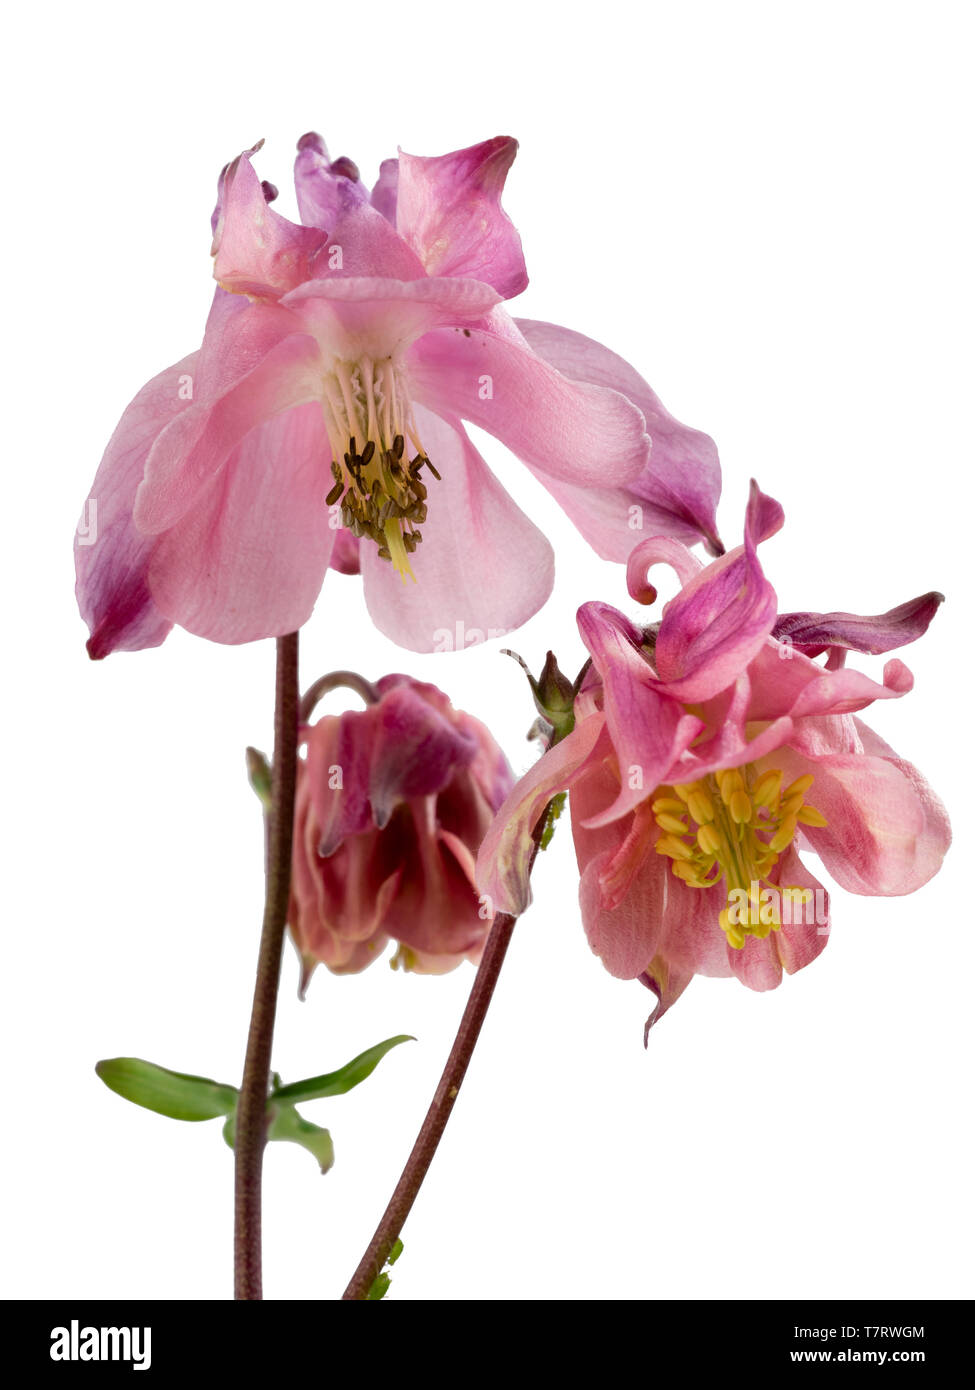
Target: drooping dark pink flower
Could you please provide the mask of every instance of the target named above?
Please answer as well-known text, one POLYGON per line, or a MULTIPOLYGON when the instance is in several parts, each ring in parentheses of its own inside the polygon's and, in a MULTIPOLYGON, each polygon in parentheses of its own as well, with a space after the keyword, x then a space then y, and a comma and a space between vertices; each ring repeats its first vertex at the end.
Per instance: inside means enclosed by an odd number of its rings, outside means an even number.
POLYGON ((884 653, 923 634, 943 597, 932 592, 872 619, 846 614, 778 614, 776 596, 759 563, 756 547, 783 525, 782 509, 753 484, 742 546, 705 567, 678 542, 662 537, 638 545, 628 565, 629 594, 640 602, 654 601, 647 568, 662 561, 675 568, 683 586, 656 624, 643 631, 610 605, 589 602, 578 611, 579 628, 593 660, 575 703, 576 727, 515 785, 482 844, 476 878, 497 909, 517 913, 527 905, 530 832, 550 797, 568 787, 579 869, 582 916, 591 946, 614 976, 643 979, 659 996, 656 1021, 696 974, 734 976, 753 989, 769 989, 813 959, 826 945, 829 920, 826 893, 798 854, 811 849, 841 886, 855 893, 886 896, 913 892, 937 872, 951 837, 945 809, 922 777, 855 716, 871 702, 907 694, 914 678, 899 659, 886 663, 882 685, 843 665, 847 649, 884 653), (830 653, 824 666, 809 654, 830 653))
POLYGON ((519 237, 499 202, 517 144, 505 136, 440 157, 387 160, 370 195, 351 159, 330 160, 320 136, 300 140, 295 174, 301 225, 280 216, 270 205, 277 191, 256 176, 248 150, 222 172, 213 228, 214 272, 218 285, 201 349, 149 382, 124 413, 96 475, 97 534, 78 537, 78 595, 93 657, 159 644, 174 622, 213 641, 236 643, 296 630, 310 615, 328 567, 361 572, 370 613, 385 635, 413 650, 437 650, 442 632, 508 632, 537 611, 552 590, 553 558, 549 542, 494 478, 463 427, 463 419, 497 436, 540 478, 601 556, 624 562, 635 540, 651 529, 720 550, 713 516, 720 485, 716 451, 709 437, 678 424, 633 369, 598 343, 553 325, 512 319, 502 305, 528 283, 519 237))
POLYGON ((488 825, 514 780, 506 760, 484 724, 457 708, 436 687, 393 674, 377 682, 378 702, 364 710, 324 717, 302 732, 307 756, 299 762, 289 925, 307 978, 319 961, 338 974, 360 971, 376 959, 391 937, 400 944, 393 962, 412 972, 443 973, 466 959, 477 961, 492 920, 474 888, 475 857, 488 825))

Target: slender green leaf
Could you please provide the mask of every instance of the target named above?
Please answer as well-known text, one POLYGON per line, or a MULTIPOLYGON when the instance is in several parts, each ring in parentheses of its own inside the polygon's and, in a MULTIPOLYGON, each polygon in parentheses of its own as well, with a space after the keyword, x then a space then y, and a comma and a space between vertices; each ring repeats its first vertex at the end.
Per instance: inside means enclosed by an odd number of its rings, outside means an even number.
POLYGON ((95 1068, 97 1075, 110 1089, 131 1102, 171 1118, 187 1121, 204 1121, 231 1113, 236 1105, 237 1089, 206 1078, 172 1071, 141 1059, 121 1057, 100 1061, 95 1068))
POLYGON ((292 1102, 324 1098, 346 1093, 366 1079, 389 1051, 400 1044, 415 1039, 409 1035, 397 1035, 368 1049, 337 1071, 286 1085, 273 1091, 271 1099, 275 1102, 285 1100, 292 1102))

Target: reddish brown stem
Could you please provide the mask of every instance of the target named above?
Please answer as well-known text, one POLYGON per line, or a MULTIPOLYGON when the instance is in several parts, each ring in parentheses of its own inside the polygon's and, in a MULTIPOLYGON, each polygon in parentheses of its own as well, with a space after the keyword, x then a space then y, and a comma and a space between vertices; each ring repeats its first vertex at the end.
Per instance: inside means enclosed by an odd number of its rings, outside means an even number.
MULTIPOLYGON (((405 1167, 372 1239, 343 1295, 343 1301, 364 1300, 388 1258, 417 1197, 447 1124, 481 1031, 517 919, 507 914, 498 914, 494 918, 465 1010, 440 1081, 405 1167)), ((530 868, 534 861, 549 813, 547 807, 535 828, 530 868)))
POLYGON ((272 765, 271 804, 268 818, 265 904, 247 1049, 235 1120, 235 1299, 259 1301, 262 1297, 261 1190, 263 1155, 266 1139, 266 1102, 268 1093, 272 1042, 290 886, 294 806, 297 765, 298 704, 298 633, 277 638, 274 752, 272 765))

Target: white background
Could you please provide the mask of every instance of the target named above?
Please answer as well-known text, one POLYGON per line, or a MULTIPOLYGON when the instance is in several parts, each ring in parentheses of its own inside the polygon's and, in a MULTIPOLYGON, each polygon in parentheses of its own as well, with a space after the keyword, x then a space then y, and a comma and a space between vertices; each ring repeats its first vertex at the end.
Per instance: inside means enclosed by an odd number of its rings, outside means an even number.
MULTIPOLYGON (((175 632, 161 649, 89 664, 72 593, 71 535, 101 452, 125 404, 148 377, 198 345, 211 293, 208 221, 219 167, 264 136, 259 172, 282 187, 278 210, 295 215, 289 168, 297 136, 316 127, 370 179, 395 147, 432 155, 505 132, 522 141, 504 203, 522 233, 532 283, 514 311, 567 324, 610 344, 643 371, 673 412, 717 438, 726 475, 720 529, 736 543, 750 475, 784 503, 788 526, 762 553, 783 607, 877 612, 932 587, 949 596, 926 640, 904 654, 917 688, 866 717, 931 779, 952 812, 957 840, 941 875, 913 898, 872 901, 834 892, 834 935, 821 959, 765 996, 727 981, 697 980, 643 1049, 648 991, 610 978, 587 948, 575 906, 576 872, 567 832, 543 858, 469 1078, 406 1234, 392 1299, 951 1297, 971 1295, 971 782, 971 10, 951 4, 433 4, 54 5, 15 18, 6 113, 5 405, 5 903, 4 1292, 11 1297, 229 1297, 232 1160, 215 1124, 181 1125, 124 1104, 94 1077, 97 1058, 128 1053, 236 1083, 239 1076, 262 902, 261 817, 243 776, 244 745, 270 745, 273 643, 227 649, 175 632)), ((356 979, 317 976, 302 1006, 288 949, 274 1061, 287 1080, 329 1069, 393 1032, 416 1033, 353 1095, 307 1107, 335 1135, 337 1166, 323 1179, 300 1149, 274 1145, 266 1162, 266 1294, 273 1299, 336 1299, 372 1230, 425 1110, 473 975, 469 966, 442 980, 401 976, 380 963, 356 979)), ((331 574, 303 639, 303 683, 338 665, 428 677, 493 726, 519 772, 530 764, 528 688, 496 647, 423 658, 392 648, 368 624, 358 580, 331 574)), ((500 446, 482 439, 489 461, 554 540, 558 558, 557 596, 512 642, 536 667, 552 645, 568 670, 582 662, 573 612, 591 597, 628 607, 620 568, 596 561, 555 505, 500 446)))

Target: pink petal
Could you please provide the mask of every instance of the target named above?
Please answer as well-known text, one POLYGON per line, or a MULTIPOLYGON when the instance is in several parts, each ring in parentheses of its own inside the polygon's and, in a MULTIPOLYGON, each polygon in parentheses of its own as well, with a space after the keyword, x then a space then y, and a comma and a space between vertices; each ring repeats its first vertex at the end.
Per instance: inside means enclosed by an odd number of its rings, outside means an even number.
POLYGON ((795 719, 809 715, 850 713, 864 708, 878 699, 897 698, 909 692, 913 686, 913 675, 899 659, 893 658, 884 665, 884 685, 879 685, 861 672, 845 669, 823 672, 805 685, 789 712, 795 719))
POLYGON ((753 481, 746 517, 744 546, 713 562, 678 593, 665 608, 655 647, 655 666, 672 697, 690 702, 708 699, 730 684, 764 645, 775 621, 777 606, 775 591, 765 578, 755 552, 758 543, 777 531, 784 517, 778 503, 762 493, 753 481))
POLYGON ((495 435, 532 469, 553 479, 602 488, 609 479, 620 485, 638 476, 646 465, 650 448, 639 410, 615 391, 568 380, 534 353, 499 306, 477 327, 432 331, 413 346, 408 359, 416 398, 441 413, 458 415, 495 435))
POLYGON ((366 202, 361 202, 347 210, 333 226, 327 251, 318 256, 314 266, 314 277, 327 280, 339 277, 372 277, 402 280, 422 280, 428 278, 423 264, 409 245, 379 211, 366 202))
POLYGON ((805 798, 828 819, 825 828, 802 826, 803 838, 820 856, 829 873, 843 887, 856 894, 895 896, 913 892, 931 878, 940 866, 949 838, 947 819, 939 802, 914 769, 882 755, 854 754, 807 758, 785 747, 775 754, 775 765, 781 767, 786 782, 811 772, 815 779, 805 798))
POLYGON ((883 653, 913 642, 925 633, 944 596, 938 592, 932 591, 902 604, 881 615, 863 617, 841 612, 824 614, 816 613, 779 614, 772 635, 778 640, 789 643, 812 658, 835 647, 874 654, 883 653))
POLYGON ((785 920, 789 914, 784 904, 782 911, 783 924, 772 937, 783 968, 790 975, 807 965, 824 950, 829 938, 830 926, 830 906, 828 893, 805 866, 793 845, 783 853, 770 876, 773 881, 783 886, 810 889, 814 898, 807 904, 792 903, 791 921, 785 920))
POLYGON ((258 365, 214 402, 202 399, 180 414, 160 434, 149 453, 145 474, 136 496, 134 515, 138 529, 150 534, 169 529, 196 506, 208 485, 214 481, 233 451, 244 441, 247 435, 273 417, 320 396, 320 357, 314 340, 303 334, 279 340, 258 365))
POLYGON ((715 511, 722 487, 717 449, 710 436, 684 425, 671 416, 648 384, 625 360, 595 340, 560 326, 539 321, 516 319, 516 323, 532 348, 566 377, 617 390, 642 411, 652 443, 651 459, 643 474, 629 485, 629 504, 643 503, 643 534, 674 535, 691 543, 703 539, 711 554, 722 554, 723 547, 717 535, 715 511))
POLYGON ((476 879, 479 891, 489 897, 493 911, 520 915, 531 902, 528 868, 532 855, 532 832, 547 803, 557 792, 566 788, 591 756, 595 762, 612 750, 607 738, 600 742, 605 730, 605 719, 597 714, 578 723, 570 734, 547 752, 515 785, 492 822, 478 853, 476 879))
POLYGON ((327 240, 321 230, 292 223, 268 207, 263 188, 248 158, 259 146, 244 153, 228 166, 221 180, 221 194, 213 240, 214 278, 225 288, 244 294, 275 297, 292 289, 308 278, 310 265, 327 240))
POLYGON ((580 633, 602 678, 606 720, 619 767, 622 784, 615 802, 587 820, 594 827, 608 823, 629 811, 648 797, 704 726, 695 715, 686 714, 680 704, 664 695, 645 656, 640 652, 640 635, 624 616, 604 603, 587 603, 580 608, 577 618, 580 633))
POLYGON ((632 892, 613 908, 606 908, 601 883, 601 877, 611 857, 607 854, 597 856, 586 865, 580 881, 579 894, 581 914, 590 948, 598 956, 609 973, 620 979, 634 979, 642 974, 655 954, 663 931, 661 912, 667 889, 666 877, 670 862, 651 851, 644 862, 639 891, 632 892))
MULTIPOLYGON (((282 300, 320 344, 325 355, 356 363, 363 357, 390 357, 412 343, 416 338, 448 324, 453 325, 479 321, 497 302, 496 291, 471 279, 414 279, 334 276, 305 283, 282 300)), ((452 328, 446 330, 450 335, 461 330, 452 328)))
POLYGON ((360 573, 360 543, 346 527, 340 525, 335 528, 335 540, 329 563, 330 568, 346 575, 356 575, 360 573))
POLYGON ((475 738, 447 719, 414 689, 405 684, 385 694, 376 709, 376 726, 373 737, 369 784, 369 797, 375 825, 381 829, 386 826, 396 805, 403 801, 436 794, 444 788, 458 769, 467 767, 476 755, 477 745, 475 738))
POLYGON ((518 294, 526 287, 528 280, 519 235, 499 205, 503 186, 517 150, 517 142, 509 137, 498 137, 469 148, 438 157, 422 158, 400 152, 396 217, 398 231, 412 245, 429 275, 472 277, 490 284, 506 299, 518 294))
POLYGON ((346 710, 339 716, 324 716, 308 729, 305 735, 307 751, 303 784, 307 785, 317 827, 314 857, 327 859, 334 855, 348 837, 363 835, 374 828, 369 796, 370 752, 372 734, 377 718, 376 706, 363 710, 346 710))
POLYGON ((796 726, 790 716, 777 719, 750 737, 748 728, 751 703, 751 681, 749 671, 739 676, 735 683, 704 704, 701 711, 707 729, 715 731, 712 737, 697 743, 682 754, 666 775, 666 782, 692 782, 721 769, 739 767, 765 756, 789 740, 796 726))
POLYGON ((184 518, 159 538, 150 566, 149 583, 159 610, 190 631, 219 642, 238 643, 296 631, 309 617, 321 586, 335 534, 329 526, 324 494, 329 479, 327 461, 330 456, 319 406, 312 403, 265 423, 246 437, 184 518))
POLYGON ((360 555, 367 606, 376 627, 397 644, 416 651, 455 650, 507 633, 536 613, 550 595, 554 578, 554 558, 548 540, 518 508, 488 468, 459 423, 444 420, 418 407, 415 414, 419 437, 442 478, 439 482, 428 475, 428 517, 422 528, 423 541, 409 560, 417 580, 403 579, 369 541, 360 543, 360 555))
POLYGON ((193 354, 153 378, 127 407, 108 445, 97 472, 75 544, 78 604, 91 634, 86 648, 93 659, 99 659, 116 650, 137 650, 161 644, 173 623, 157 609, 148 587, 147 570, 156 540, 137 532, 132 519, 133 504, 150 448, 163 427, 190 403, 185 390, 195 375, 199 354, 193 354))

